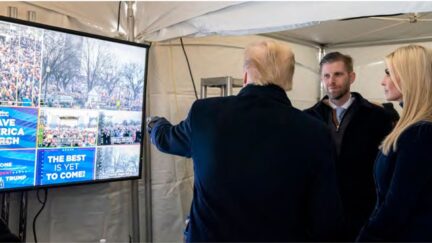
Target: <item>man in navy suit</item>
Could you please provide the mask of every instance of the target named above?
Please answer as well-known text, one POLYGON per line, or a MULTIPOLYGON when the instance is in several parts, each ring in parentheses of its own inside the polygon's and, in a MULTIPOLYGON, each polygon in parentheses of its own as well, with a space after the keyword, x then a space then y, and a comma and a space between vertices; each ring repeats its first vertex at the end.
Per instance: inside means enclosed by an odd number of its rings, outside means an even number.
POLYGON ((379 145, 391 130, 394 120, 383 107, 370 102, 357 93, 351 91, 351 86, 356 77, 353 66, 353 60, 350 56, 337 52, 332 52, 325 55, 320 62, 320 76, 327 95, 320 101, 304 112, 324 122, 330 129, 336 148, 336 167, 339 190, 344 210, 345 225, 340 240, 354 242, 361 228, 367 221, 374 207, 376 200, 375 184, 373 178, 373 168, 379 145))
POLYGON ((148 122, 147 128, 153 144, 162 152, 192 158, 194 163, 194 193, 186 236, 187 241, 321 241, 334 239, 341 222, 341 205, 337 189, 334 165, 334 152, 330 132, 324 124, 293 107, 285 92, 291 89, 295 63, 294 54, 288 46, 272 41, 262 41, 250 45, 245 49, 244 68, 245 86, 237 96, 221 97, 198 100, 194 103, 186 119, 174 126, 164 118, 153 117, 148 122))

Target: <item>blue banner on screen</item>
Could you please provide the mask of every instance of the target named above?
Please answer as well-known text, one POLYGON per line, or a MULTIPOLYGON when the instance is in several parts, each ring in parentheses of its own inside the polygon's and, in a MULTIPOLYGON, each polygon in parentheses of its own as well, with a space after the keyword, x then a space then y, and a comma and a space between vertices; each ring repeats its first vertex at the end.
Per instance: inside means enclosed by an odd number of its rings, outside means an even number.
POLYGON ((34 185, 34 174, 35 154, 35 150, 34 149, 30 150, 2 150, 0 153, 0 188, 12 188, 32 186, 34 185))
POLYGON ((93 180, 95 152, 95 148, 66 148, 62 149, 40 149, 38 152, 38 171, 37 180, 39 185, 58 184, 72 182, 88 181, 93 180))
POLYGON ((0 149, 5 148, 34 148, 36 143, 36 136, 37 118, 38 112, 36 108, 3 107, 0 107, 0 149))

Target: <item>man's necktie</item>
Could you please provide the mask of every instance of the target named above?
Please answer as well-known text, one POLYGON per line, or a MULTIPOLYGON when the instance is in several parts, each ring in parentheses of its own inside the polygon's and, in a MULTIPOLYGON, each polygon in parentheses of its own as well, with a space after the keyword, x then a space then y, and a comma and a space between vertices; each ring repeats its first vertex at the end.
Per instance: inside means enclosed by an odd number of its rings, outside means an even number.
POLYGON ((336 117, 338 121, 338 123, 340 123, 346 110, 345 108, 341 107, 337 107, 336 110, 336 117))

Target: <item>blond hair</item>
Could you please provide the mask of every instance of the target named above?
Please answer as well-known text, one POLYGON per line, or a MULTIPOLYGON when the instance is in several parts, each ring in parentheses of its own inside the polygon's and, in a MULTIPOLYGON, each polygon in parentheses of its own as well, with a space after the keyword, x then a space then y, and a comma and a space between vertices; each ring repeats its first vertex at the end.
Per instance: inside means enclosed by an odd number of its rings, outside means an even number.
POLYGON ((415 123, 421 121, 432 121, 432 51, 420 45, 408 45, 397 49, 386 57, 386 63, 390 73, 390 77, 395 86, 402 94, 404 107, 400 119, 393 130, 385 139, 382 144, 382 150, 384 154, 388 154, 390 150, 396 151, 398 138, 406 129, 415 123))
POLYGON ((244 67, 248 74, 248 78, 256 84, 261 85, 274 84, 279 86, 285 90, 292 90, 292 80, 294 72, 295 60, 294 54, 290 48, 286 45, 269 40, 257 42, 248 45, 245 50, 244 63, 244 67))

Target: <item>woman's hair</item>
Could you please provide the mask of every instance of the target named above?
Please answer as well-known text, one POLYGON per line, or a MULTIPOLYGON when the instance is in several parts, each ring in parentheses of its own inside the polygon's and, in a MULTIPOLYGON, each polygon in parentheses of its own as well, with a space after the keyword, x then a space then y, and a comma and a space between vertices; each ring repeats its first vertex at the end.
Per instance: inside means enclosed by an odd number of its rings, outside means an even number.
POLYGON ((382 150, 384 154, 388 154, 390 150, 396 151, 397 147, 397 141, 402 132, 410 126, 419 121, 432 121, 432 54, 431 50, 419 45, 408 45, 397 49, 386 57, 386 63, 390 73, 390 77, 395 86, 402 94, 404 107, 400 119, 395 126, 394 130, 385 138, 382 144, 382 150))
POLYGON ((245 52, 244 67, 248 74, 248 78, 256 84, 259 85, 275 84, 281 87, 285 90, 291 90, 292 86, 292 78, 294 73, 295 59, 294 54, 290 48, 286 45, 269 40, 262 41, 253 43, 247 46, 245 52))

